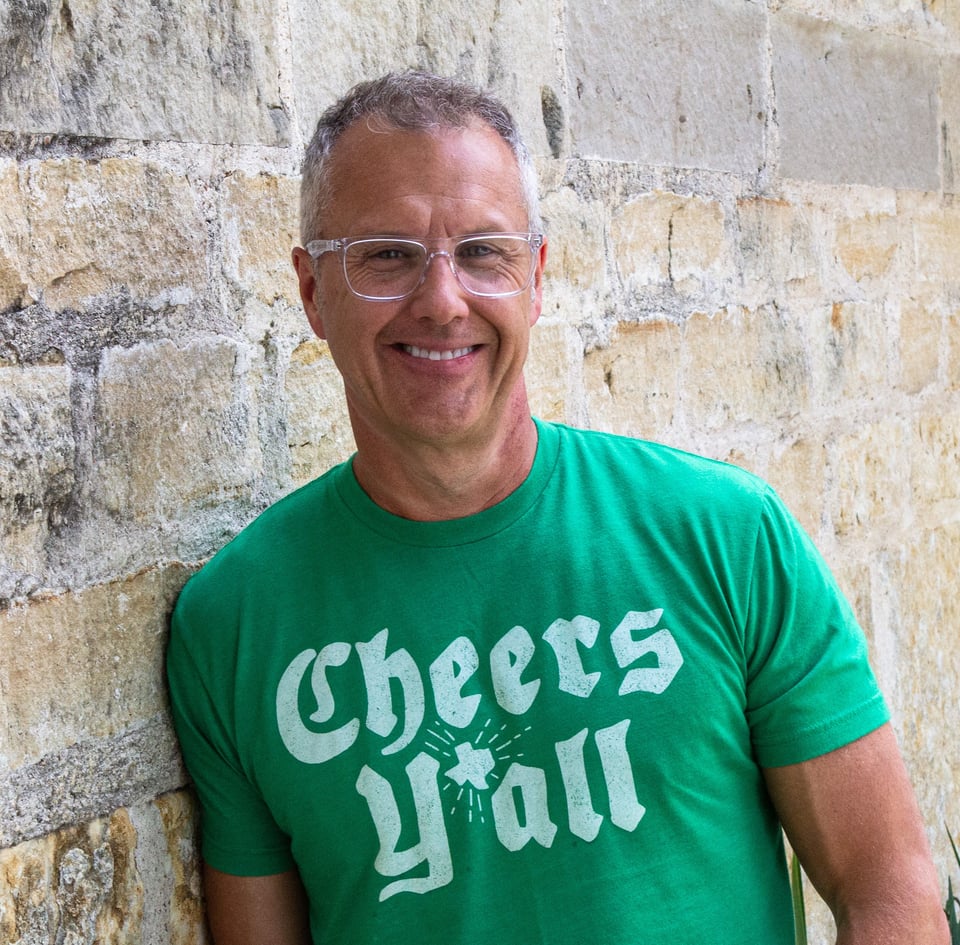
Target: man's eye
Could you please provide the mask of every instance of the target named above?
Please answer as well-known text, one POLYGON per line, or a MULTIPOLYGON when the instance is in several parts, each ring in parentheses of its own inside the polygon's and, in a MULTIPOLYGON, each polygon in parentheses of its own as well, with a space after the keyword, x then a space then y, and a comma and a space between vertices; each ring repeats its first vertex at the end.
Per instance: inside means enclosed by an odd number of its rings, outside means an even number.
POLYGON ((395 260, 404 259, 412 255, 410 251, 404 248, 394 247, 385 247, 373 251, 370 255, 376 258, 386 260, 395 260))
POLYGON ((500 254, 501 250, 496 246, 490 243, 471 242, 466 244, 461 245, 458 255, 468 258, 481 258, 496 254, 500 254))
POLYGON ((354 245, 351 249, 351 257, 356 265, 374 268, 396 267, 409 265, 417 262, 422 254, 417 247, 398 243, 375 243, 354 245))

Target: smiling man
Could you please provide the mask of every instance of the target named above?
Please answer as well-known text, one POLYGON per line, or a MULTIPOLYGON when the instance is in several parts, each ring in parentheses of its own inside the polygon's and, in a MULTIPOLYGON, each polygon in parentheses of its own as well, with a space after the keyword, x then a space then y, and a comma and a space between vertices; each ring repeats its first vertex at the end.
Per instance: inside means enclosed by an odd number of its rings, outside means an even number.
POLYGON ((532 164, 507 111, 492 97, 448 79, 410 72, 359 85, 323 115, 307 153, 302 183, 302 241, 292 257, 309 323, 327 341, 341 375, 357 446, 355 456, 267 510, 188 583, 175 611, 168 661, 174 719, 201 804, 208 913, 216 945, 293 945, 339 943, 609 945, 788 945, 794 937, 782 828, 834 912, 841 945, 942 945, 948 938, 922 825, 855 618, 816 551, 768 486, 741 470, 647 443, 545 423, 531 417, 522 375, 531 331, 540 313, 546 252, 532 164))
POLYGON ((327 341, 342 376, 358 450, 352 467, 362 487, 380 506, 406 518, 428 520, 459 517, 480 511, 514 490, 527 475, 536 449, 537 434, 527 406, 522 373, 531 327, 540 313, 542 273, 546 249, 522 186, 514 153, 503 137, 477 117, 460 127, 432 133, 416 130, 385 131, 368 122, 354 122, 337 140, 335 156, 327 156, 327 188, 332 195, 321 228, 337 239, 307 244, 293 253, 307 316, 316 333, 327 341), (392 239, 413 234, 418 244, 392 239))

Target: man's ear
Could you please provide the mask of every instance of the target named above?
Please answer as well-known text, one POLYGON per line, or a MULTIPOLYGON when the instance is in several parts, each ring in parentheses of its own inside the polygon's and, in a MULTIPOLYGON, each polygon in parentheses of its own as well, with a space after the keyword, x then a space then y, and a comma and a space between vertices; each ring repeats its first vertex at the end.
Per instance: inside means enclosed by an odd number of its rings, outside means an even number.
POLYGON ((531 327, 537 322, 542 310, 542 294, 543 284, 542 280, 547 258, 547 243, 545 239, 538 250, 537 260, 531 287, 531 305, 529 323, 531 327))
POLYGON ((302 303, 309 322, 316 335, 322 339, 326 338, 325 330, 318 300, 319 287, 317 278, 315 261, 303 247, 295 247, 292 252, 292 262, 298 279, 299 291, 302 303))

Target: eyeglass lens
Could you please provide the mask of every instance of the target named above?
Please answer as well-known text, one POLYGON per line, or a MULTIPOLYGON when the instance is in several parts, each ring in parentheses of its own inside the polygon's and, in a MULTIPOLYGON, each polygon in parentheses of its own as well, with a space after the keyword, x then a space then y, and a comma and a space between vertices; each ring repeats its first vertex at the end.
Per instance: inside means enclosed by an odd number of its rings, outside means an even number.
POLYGON ((397 239, 362 239, 348 244, 344 254, 344 269, 348 285, 358 295, 369 298, 386 299, 400 298, 413 292, 420 283, 431 260, 438 256, 445 256, 450 260, 459 283, 472 294, 493 297, 519 294, 529 283, 535 263, 533 248, 528 240, 522 237, 502 235, 466 238, 456 243, 451 254, 444 252, 429 253, 423 244, 413 241, 397 239))

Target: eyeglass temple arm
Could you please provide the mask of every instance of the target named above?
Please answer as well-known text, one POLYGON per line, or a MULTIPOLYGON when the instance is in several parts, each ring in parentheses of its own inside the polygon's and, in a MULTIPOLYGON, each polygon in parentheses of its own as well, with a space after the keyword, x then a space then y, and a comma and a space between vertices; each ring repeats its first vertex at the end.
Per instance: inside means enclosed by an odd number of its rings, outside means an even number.
POLYGON ((338 251, 342 248, 343 242, 340 238, 335 240, 313 240, 307 243, 304 248, 315 260, 325 253, 338 251))

